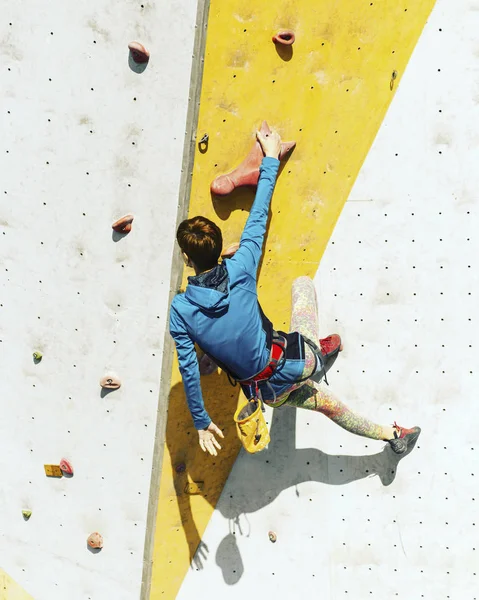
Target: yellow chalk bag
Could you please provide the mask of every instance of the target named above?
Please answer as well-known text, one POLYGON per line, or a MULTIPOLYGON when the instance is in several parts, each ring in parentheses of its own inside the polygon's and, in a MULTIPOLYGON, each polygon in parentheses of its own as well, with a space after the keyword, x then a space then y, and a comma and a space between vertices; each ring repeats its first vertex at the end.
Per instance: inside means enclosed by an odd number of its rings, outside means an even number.
POLYGON ((250 453, 256 453, 261 451, 266 447, 270 440, 270 436, 262 410, 261 399, 252 399, 239 407, 234 416, 235 423, 238 436, 245 450, 250 453))

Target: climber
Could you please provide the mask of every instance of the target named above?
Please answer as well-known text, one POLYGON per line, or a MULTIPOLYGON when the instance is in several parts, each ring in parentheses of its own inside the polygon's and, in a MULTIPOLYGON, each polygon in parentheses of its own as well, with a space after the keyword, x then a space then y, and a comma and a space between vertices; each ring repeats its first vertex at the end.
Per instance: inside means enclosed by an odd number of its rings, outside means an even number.
POLYGON ((268 405, 278 407, 285 404, 321 412, 350 432, 370 438, 389 442, 394 452, 403 455, 419 436, 420 428, 405 429, 395 423, 391 427, 377 425, 353 412, 320 385, 342 349, 340 336, 336 334, 318 340, 316 295, 312 279, 300 276, 292 285, 293 304, 290 334, 275 330, 259 305, 256 287, 257 271, 262 252, 269 207, 278 172, 281 140, 277 132, 257 131, 257 138, 264 152, 255 199, 237 250, 230 257, 219 262, 223 243, 221 229, 206 217, 198 216, 184 221, 178 226, 177 239, 185 264, 196 272, 189 277, 186 291, 174 297, 170 312, 170 332, 175 342, 188 405, 199 436, 200 447, 214 456, 221 447, 215 436, 224 437, 222 431, 211 419, 205 409, 200 383, 200 375, 195 343, 234 380, 239 382, 247 398, 259 397, 268 405))

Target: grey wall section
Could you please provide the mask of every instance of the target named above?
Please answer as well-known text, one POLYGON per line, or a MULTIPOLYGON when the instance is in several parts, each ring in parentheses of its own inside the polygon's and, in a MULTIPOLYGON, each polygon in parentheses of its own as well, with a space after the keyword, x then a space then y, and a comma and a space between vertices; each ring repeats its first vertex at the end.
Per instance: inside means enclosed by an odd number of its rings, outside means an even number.
POLYGON ((196 12, 196 1, 118 3, 106 0, 79 3, 51 2, 43 4, 31 1, 4 4, 0 25, 1 86, 0 209, 1 306, 0 319, 1 384, 0 459, 2 478, 0 501, 0 565, 36 599, 130 599, 139 597, 157 409, 185 131, 196 12), (151 61, 142 73, 133 71, 126 44, 136 38, 151 50, 151 61), (58 464, 63 456, 73 461, 74 478, 46 479, 43 464, 58 464), (109 368, 117 372, 123 383, 121 389, 102 397, 98 380, 109 368), (132 232, 121 240, 112 234, 111 223, 129 211, 135 215, 132 232), (105 548, 97 555, 87 549, 86 538, 94 530, 104 535, 105 548), (32 358, 33 350, 43 351, 43 360, 35 365, 32 358), (21 509, 32 509, 31 520, 24 522, 21 509))

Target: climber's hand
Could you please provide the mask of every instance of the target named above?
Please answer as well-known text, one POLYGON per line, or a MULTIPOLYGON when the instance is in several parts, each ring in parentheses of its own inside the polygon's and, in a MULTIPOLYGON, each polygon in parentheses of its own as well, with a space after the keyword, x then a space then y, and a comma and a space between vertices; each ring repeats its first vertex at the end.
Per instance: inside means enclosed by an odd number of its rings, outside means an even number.
POLYGON ((212 422, 211 422, 207 429, 198 430, 199 438, 199 442, 200 446, 204 452, 208 451, 212 455, 217 456, 217 452, 216 448, 221 449, 220 445, 213 434, 217 434, 219 437, 224 438, 223 432, 212 422))
POLYGON ((270 134, 264 134, 260 131, 257 131, 256 135, 265 155, 274 158, 278 158, 281 150, 281 139, 279 135, 276 131, 272 130, 270 134))

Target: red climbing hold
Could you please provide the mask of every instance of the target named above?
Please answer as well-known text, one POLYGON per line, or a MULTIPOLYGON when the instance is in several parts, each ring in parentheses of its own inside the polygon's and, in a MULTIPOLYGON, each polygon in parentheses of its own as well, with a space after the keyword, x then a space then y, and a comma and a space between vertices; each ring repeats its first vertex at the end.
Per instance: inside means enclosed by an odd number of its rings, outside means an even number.
POLYGON ((87 542, 90 547, 95 549, 99 549, 103 548, 103 538, 98 532, 94 532, 88 537, 87 542))
POLYGON ((150 54, 148 50, 144 46, 138 42, 131 42, 128 46, 131 53, 133 59, 136 63, 141 64, 145 63, 149 61, 150 54))
POLYGON ((115 231, 119 233, 126 234, 130 232, 132 227, 132 223, 134 219, 134 215, 128 214, 119 219, 113 223, 112 228, 115 231))
POLYGON ((295 33, 291 30, 280 30, 276 35, 272 37, 272 42, 284 45, 292 45, 295 40, 295 33))
POLYGON ((73 468, 71 464, 67 459, 63 458, 62 458, 59 464, 60 468, 61 469, 63 473, 65 473, 69 475, 73 475, 73 468))
MULTIPOLYGON (((211 184, 211 190, 215 195, 224 196, 232 192, 235 188, 243 186, 256 186, 259 178, 259 169, 264 155, 260 143, 256 140, 253 147, 248 155, 238 167, 228 174, 217 177, 211 184)), ((282 161, 288 153, 295 147, 296 142, 285 142, 281 143, 281 150, 279 158, 282 161)), ((266 121, 263 121, 260 131, 266 136, 272 133, 266 121)))

